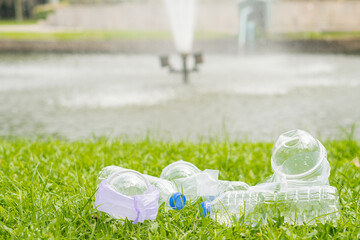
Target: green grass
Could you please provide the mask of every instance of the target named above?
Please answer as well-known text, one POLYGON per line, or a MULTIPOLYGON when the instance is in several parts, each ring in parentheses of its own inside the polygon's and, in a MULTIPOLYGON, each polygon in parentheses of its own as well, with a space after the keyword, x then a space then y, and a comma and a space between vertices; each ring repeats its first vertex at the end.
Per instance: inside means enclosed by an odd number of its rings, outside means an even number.
MULTIPOLYGON (((0 39, 13 40, 47 40, 66 41, 89 40, 118 40, 125 39, 123 40, 146 39, 171 39, 171 32, 158 32, 136 31, 79 31, 77 32, 57 32, 51 33, 29 32, 0 32, 0 39)), ((225 37, 229 37, 227 34, 210 32, 195 32, 195 38, 200 39, 213 39, 225 37)))
POLYGON ((53 139, 41 140, 33 140, 6 138, 0 138, 0 239, 31 239, 35 238, 54 239, 182 239, 232 239, 236 238, 279 239, 360 239, 360 202, 359 198, 360 188, 360 169, 351 161, 360 155, 360 143, 352 140, 327 141, 323 142, 328 151, 328 159, 332 167, 330 184, 338 188, 342 206, 342 216, 335 226, 329 223, 312 226, 293 226, 286 224, 271 223, 252 227, 240 225, 228 227, 219 224, 210 219, 201 217, 198 204, 186 207, 180 211, 165 212, 162 205, 156 220, 134 225, 129 220, 119 221, 113 220, 106 215, 93 209, 94 197, 96 190, 96 174, 105 166, 114 164, 152 175, 159 176, 163 167, 176 160, 183 159, 194 163, 201 169, 220 169, 220 179, 241 180, 253 185, 272 173, 270 162, 272 144, 265 143, 234 142, 210 140, 206 142, 193 143, 188 141, 174 142, 167 142, 150 140, 134 141, 111 140, 103 138, 72 142, 53 139), (96 214, 98 218, 91 218, 96 214))
POLYGON ((294 33, 278 34, 270 36, 270 38, 280 38, 294 40, 303 40, 307 39, 316 40, 327 40, 348 39, 359 39, 360 37, 360 32, 303 32, 301 33, 294 33))
POLYGON ((37 22, 37 20, 25 20, 21 21, 11 20, 0 20, 0 26, 3 25, 29 25, 36 24, 37 22))

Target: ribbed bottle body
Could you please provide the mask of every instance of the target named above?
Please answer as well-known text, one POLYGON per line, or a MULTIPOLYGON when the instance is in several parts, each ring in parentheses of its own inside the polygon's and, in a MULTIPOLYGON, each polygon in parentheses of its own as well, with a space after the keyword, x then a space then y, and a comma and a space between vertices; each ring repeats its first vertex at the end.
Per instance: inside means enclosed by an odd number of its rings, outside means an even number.
POLYGON ((210 203, 210 216, 220 222, 227 224, 232 224, 237 221, 243 216, 246 222, 255 224, 260 221, 266 223, 269 218, 275 220, 279 217, 284 217, 284 221, 291 224, 310 224, 318 221, 322 222, 336 220, 340 217, 338 194, 336 188, 329 186, 317 186, 313 187, 308 187, 289 189, 283 192, 276 192, 260 190, 236 191, 226 192, 214 201, 210 203))

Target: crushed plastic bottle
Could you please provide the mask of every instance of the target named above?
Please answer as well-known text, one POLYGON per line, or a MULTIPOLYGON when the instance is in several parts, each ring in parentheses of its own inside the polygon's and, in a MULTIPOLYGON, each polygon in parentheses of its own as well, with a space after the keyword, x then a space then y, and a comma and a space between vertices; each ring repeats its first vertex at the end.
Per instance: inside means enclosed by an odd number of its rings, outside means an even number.
POLYGON ((207 169, 203 171, 199 170, 194 164, 181 160, 172 163, 164 168, 160 176, 160 178, 168 180, 172 182, 180 192, 183 192, 186 196, 189 202, 194 203, 201 197, 216 196, 218 192, 217 184, 219 171, 207 169))
POLYGON ((284 217, 284 222, 292 224, 308 224, 317 221, 324 222, 330 220, 335 220, 339 216, 338 196, 336 188, 329 186, 316 186, 310 187, 293 188, 286 191, 275 192, 257 189, 246 191, 231 191, 223 194, 211 202, 202 202, 201 204, 205 217, 210 211, 210 217, 221 223, 229 225, 236 223, 244 214, 245 221, 252 224, 261 222, 266 223, 269 218, 276 219, 279 215, 284 217))
POLYGON ((218 184, 217 189, 218 187, 218 192, 217 196, 213 196, 216 197, 222 194, 223 193, 230 191, 236 191, 245 190, 249 189, 249 185, 243 182, 239 181, 234 181, 218 180, 218 184))
POLYGON ((227 191, 244 190, 248 189, 249 186, 246 183, 238 181, 232 181, 218 180, 219 172, 218 170, 213 170, 207 169, 203 171, 199 170, 194 164, 181 160, 172 163, 163 169, 160 178, 166 179, 174 182, 178 189, 183 191, 192 203, 195 203, 201 196, 205 200, 209 201, 214 199, 222 193, 227 191))
POLYGON ((111 174, 108 178, 108 183, 113 189, 122 194, 127 196, 131 196, 140 195, 146 192, 150 185, 149 181, 145 178, 139 173, 135 171, 131 170, 123 170, 118 172, 118 174, 111 174))
MULTIPOLYGON (((159 190, 160 194, 159 200, 159 204, 165 203, 165 209, 167 210, 171 209, 180 210, 185 206, 186 202, 186 196, 180 192, 178 192, 174 184, 170 181, 163 179, 144 174, 141 174, 142 177, 151 184, 155 186, 159 190)), ((108 166, 102 169, 99 174, 98 178, 98 182, 100 182, 107 178, 114 173, 123 171, 127 171, 129 170, 118 166, 113 166, 108 166)))
POLYGON ((123 170, 114 172, 100 182, 96 196, 94 206, 97 210, 105 212, 115 219, 126 219, 124 218, 135 221, 132 223, 143 222, 146 220, 152 220, 156 218, 159 206, 158 202, 159 200, 159 191, 145 178, 138 172, 131 170, 123 170))
MULTIPOLYGON (((187 202, 194 203, 201 197, 205 200, 209 201, 214 199, 222 193, 228 191, 241 190, 245 190, 249 187, 246 183, 238 181, 232 181, 218 180, 218 176, 219 172, 216 170, 210 170, 208 169, 203 171, 199 170, 196 166, 186 161, 181 160, 171 164, 164 168, 159 178, 144 174, 142 174, 150 183, 159 189, 160 193, 159 204, 165 203, 165 210, 174 209, 179 210, 183 208, 187 202)), ((109 166, 102 169, 98 177, 98 182, 103 180, 116 171, 128 170, 117 166, 109 166)))
POLYGON ((328 178, 330 174, 330 166, 327 160, 326 150, 322 144, 308 133, 301 130, 292 130, 281 135, 274 146, 271 162, 274 174, 265 181, 245 191, 229 191, 224 193, 213 201, 201 203, 202 209, 205 216, 210 214, 210 217, 218 221, 229 225, 233 224, 243 216, 245 222, 249 224, 266 223, 269 218, 274 219, 280 216, 284 218, 284 222, 292 224, 312 224, 316 222, 335 221, 339 218, 339 199, 337 189, 329 185, 328 178))

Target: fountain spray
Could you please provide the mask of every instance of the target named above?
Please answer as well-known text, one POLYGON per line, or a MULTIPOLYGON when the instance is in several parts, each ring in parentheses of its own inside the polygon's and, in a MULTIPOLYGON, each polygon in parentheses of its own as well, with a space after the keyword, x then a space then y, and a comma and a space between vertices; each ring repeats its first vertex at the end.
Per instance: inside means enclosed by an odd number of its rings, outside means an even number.
POLYGON ((189 73, 193 72, 198 71, 198 65, 203 63, 203 58, 201 53, 192 54, 193 41, 194 35, 194 24, 196 5, 196 0, 165 0, 165 4, 168 15, 170 22, 171 27, 175 46, 182 59, 182 69, 178 70, 174 69, 169 60, 169 56, 161 56, 160 58, 162 67, 167 67, 171 73, 181 73, 183 76, 183 82, 188 84, 189 77, 189 73), (194 56, 194 66, 191 68, 188 67, 188 60, 189 56, 194 56))

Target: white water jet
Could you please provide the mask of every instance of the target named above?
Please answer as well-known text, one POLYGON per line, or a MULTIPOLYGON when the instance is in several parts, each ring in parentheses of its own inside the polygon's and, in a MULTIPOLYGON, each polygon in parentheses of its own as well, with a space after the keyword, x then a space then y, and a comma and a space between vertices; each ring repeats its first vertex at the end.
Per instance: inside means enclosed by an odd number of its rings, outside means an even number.
POLYGON ((194 33, 195 16, 196 8, 196 0, 165 0, 166 9, 169 17, 173 36, 175 45, 177 51, 183 54, 188 54, 192 52, 194 33))

